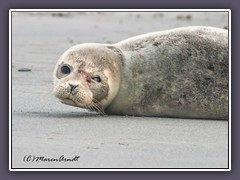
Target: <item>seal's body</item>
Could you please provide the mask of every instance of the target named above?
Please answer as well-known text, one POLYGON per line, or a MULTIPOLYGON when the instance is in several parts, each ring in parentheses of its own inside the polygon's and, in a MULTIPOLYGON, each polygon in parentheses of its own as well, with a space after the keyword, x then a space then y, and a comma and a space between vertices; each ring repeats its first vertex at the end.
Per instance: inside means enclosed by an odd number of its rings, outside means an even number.
POLYGON ((108 44, 97 44, 93 43, 77 45, 66 51, 60 59, 54 73, 55 81, 54 93, 64 103, 90 109, 92 109, 109 114, 122 115, 171 117, 192 118, 227 119, 228 115, 228 31, 220 29, 208 27, 185 27, 171 30, 147 34, 128 39, 112 45, 108 44), (71 71, 65 75, 62 71, 64 66, 68 66, 71 71), (74 94, 70 89, 76 86, 74 94))

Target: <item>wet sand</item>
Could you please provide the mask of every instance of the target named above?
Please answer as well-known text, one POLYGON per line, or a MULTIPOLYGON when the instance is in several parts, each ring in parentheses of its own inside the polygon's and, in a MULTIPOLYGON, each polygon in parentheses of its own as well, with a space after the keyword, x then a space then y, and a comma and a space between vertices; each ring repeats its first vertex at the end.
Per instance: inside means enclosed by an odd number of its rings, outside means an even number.
POLYGON ((114 12, 90 13, 86 12, 66 13, 47 13, 13 12, 12 21, 12 168, 228 168, 228 121, 183 119, 118 116, 101 116, 82 109, 61 104, 52 94, 52 73, 57 60, 64 51, 75 44, 88 42, 113 43, 140 34, 184 26, 197 25, 212 26, 222 28, 228 23, 227 13, 211 13, 201 12, 197 13, 183 12, 150 12, 146 13, 114 12), (33 157, 43 157, 47 159, 57 159, 63 155, 68 160, 80 155, 77 161, 68 162, 44 161, 32 161, 33 157), (31 70, 22 72, 18 70, 23 68, 31 70))

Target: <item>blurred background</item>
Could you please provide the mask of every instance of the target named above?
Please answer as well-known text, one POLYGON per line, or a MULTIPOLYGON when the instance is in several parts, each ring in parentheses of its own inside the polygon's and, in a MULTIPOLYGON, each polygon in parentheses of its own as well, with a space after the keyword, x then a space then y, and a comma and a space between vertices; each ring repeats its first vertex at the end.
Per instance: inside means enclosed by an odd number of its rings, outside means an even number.
POLYGON ((66 40, 70 43, 75 43, 92 42, 90 41, 105 43, 114 43, 126 38, 137 35, 154 31, 159 31, 184 26, 212 26, 222 28, 226 27, 228 23, 228 12, 13 12, 13 34, 16 35, 36 35, 34 36, 49 38, 47 37, 55 38, 61 36, 62 40, 66 40))

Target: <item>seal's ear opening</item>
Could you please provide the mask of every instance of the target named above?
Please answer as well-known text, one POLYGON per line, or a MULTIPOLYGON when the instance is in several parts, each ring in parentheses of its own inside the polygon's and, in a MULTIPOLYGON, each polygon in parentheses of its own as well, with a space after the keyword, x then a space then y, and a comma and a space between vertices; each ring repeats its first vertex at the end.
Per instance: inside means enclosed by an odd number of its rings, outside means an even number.
POLYGON ((122 65, 124 65, 124 60, 123 57, 124 59, 122 51, 118 48, 114 46, 106 46, 107 48, 111 50, 119 57, 121 64, 122 65))

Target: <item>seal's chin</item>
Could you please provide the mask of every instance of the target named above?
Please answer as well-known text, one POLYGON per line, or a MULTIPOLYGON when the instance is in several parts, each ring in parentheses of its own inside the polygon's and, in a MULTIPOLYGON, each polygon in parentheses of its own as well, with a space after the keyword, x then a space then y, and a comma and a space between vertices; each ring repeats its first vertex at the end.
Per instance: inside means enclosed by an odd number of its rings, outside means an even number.
POLYGON ((62 100, 64 99, 60 99, 60 102, 64 104, 73 106, 82 108, 86 108, 86 107, 78 103, 77 103, 71 99, 69 98, 66 99, 62 100))

